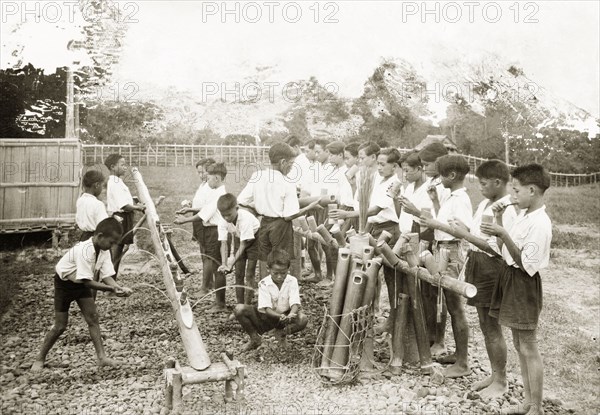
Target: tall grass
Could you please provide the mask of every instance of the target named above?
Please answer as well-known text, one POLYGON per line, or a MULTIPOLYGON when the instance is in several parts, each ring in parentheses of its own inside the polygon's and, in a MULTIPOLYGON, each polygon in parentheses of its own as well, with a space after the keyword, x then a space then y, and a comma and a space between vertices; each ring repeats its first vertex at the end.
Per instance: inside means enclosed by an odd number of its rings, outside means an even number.
POLYGON ((362 166, 360 170, 359 180, 357 185, 358 189, 359 217, 359 234, 363 234, 366 233, 366 229, 368 217, 368 212, 370 204, 370 201, 374 186, 374 182, 375 170, 362 166))

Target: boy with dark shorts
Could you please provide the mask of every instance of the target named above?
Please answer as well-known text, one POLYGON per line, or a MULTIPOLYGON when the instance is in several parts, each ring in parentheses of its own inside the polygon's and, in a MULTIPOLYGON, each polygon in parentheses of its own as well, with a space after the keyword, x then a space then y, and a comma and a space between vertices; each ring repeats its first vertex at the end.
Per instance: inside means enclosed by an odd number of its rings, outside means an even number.
POLYGON ((549 262, 552 233, 552 223, 546 212, 544 202, 544 194, 550 185, 550 176, 540 164, 530 164, 516 168, 512 173, 514 197, 520 211, 509 230, 498 224, 482 222, 481 231, 498 237, 502 242, 502 256, 506 265, 492 295, 490 310, 490 316, 498 319, 500 325, 510 327, 512 331, 514 345, 519 355, 524 391, 524 403, 516 408, 511 408, 510 412, 537 415, 544 413, 542 406, 543 390, 543 365, 537 342, 537 330, 542 304, 542 284, 539 272, 547 267, 549 262))
POLYGON ((267 266, 270 274, 258 283, 258 307, 240 304, 236 305, 234 313, 244 330, 249 335, 250 340, 244 347, 245 352, 259 347, 262 342, 261 334, 274 329, 276 337, 280 340, 282 346, 287 347, 286 336, 304 330, 309 320, 300 310, 300 299, 298 282, 296 278, 288 274, 290 266, 290 254, 280 249, 275 249, 267 256, 267 266))
POLYGON ((82 232, 80 236, 80 241, 84 241, 92 237, 97 225, 103 220, 108 217, 104 203, 98 199, 105 185, 105 177, 99 170, 89 170, 83 175, 82 182, 83 192, 76 202, 76 221, 77 225, 82 232))
MULTIPOLYGON (((174 224, 181 224, 198 221, 202 220, 202 231, 199 242, 202 256, 203 274, 202 286, 205 290, 213 281, 215 289, 223 288, 215 293, 216 298, 214 305, 208 312, 218 312, 226 310, 225 299, 225 290, 226 280, 224 274, 216 271, 221 264, 221 257, 220 246, 218 238, 218 225, 221 219, 222 219, 217 208, 217 202, 220 196, 227 194, 223 183, 227 173, 227 169, 224 163, 215 163, 210 165, 206 166, 207 180, 207 187, 205 190, 205 198, 206 202, 197 213, 189 218, 179 217, 174 220, 174 224)), ((201 292, 207 292, 202 289, 201 292)))
MULTIPOLYGON (((238 202, 240 206, 256 211, 258 215, 262 217, 258 241, 259 245, 259 261, 265 262, 270 252, 276 248, 281 249, 293 255, 294 249, 294 233, 291 221, 317 206, 321 200, 314 200, 305 207, 301 209, 295 184, 286 177, 293 165, 296 153, 288 144, 280 142, 273 145, 269 150, 270 168, 256 172, 252 175, 246 186, 238 196, 238 202)), ((261 267, 261 273, 265 272, 267 268, 261 267)))
POLYGON ((113 278, 115 274, 109 250, 122 237, 122 227, 116 219, 108 218, 101 221, 96 228, 93 237, 77 244, 66 253, 59 261, 56 266, 54 278, 54 297, 55 319, 54 325, 46 335, 41 349, 32 367, 32 371, 40 371, 44 366, 47 354, 60 336, 66 329, 68 323, 69 309, 72 302, 76 301, 87 323, 97 356, 99 366, 118 366, 121 362, 108 358, 105 353, 100 332, 98 316, 92 290, 97 290, 113 292, 119 296, 127 296, 131 295, 131 289, 118 285, 113 278), (101 282, 95 281, 95 273, 98 273, 101 282))
POLYGON ((115 270, 115 279, 116 279, 121 259, 127 251, 129 246, 134 243, 133 232, 135 211, 143 212, 145 208, 144 204, 140 203, 134 203, 132 196, 127 186, 122 179, 128 169, 125 159, 119 154, 111 154, 105 159, 105 164, 111 173, 107 183, 107 213, 119 219, 124 230, 122 238, 111 250, 112 258, 115 270))
POLYGON ((261 222, 248 210, 238 208, 237 199, 233 194, 228 193, 218 198, 217 207, 222 218, 218 226, 218 236, 221 246, 221 265, 217 271, 225 273, 230 272, 232 267, 227 265, 227 259, 229 252, 228 235, 232 234, 234 238, 235 255, 233 261, 235 268, 236 297, 237 304, 251 304, 254 294, 252 290, 243 288, 244 285, 256 289, 255 279, 256 267, 258 259, 258 232, 261 222))

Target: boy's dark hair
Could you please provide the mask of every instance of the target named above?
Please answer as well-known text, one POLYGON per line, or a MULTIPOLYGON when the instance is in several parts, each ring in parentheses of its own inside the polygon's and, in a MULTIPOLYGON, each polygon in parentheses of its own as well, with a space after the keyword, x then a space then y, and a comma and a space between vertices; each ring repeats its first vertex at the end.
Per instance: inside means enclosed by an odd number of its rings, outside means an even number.
POLYGON ((398 164, 399 166, 401 159, 401 155, 399 151, 397 149, 393 148, 385 148, 381 150, 379 154, 382 154, 387 156, 387 163, 390 164, 398 164))
POLYGON ((330 154, 336 155, 343 154, 345 147, 343 142, 339 141, 335 141, 327 145, 326 149, 328 150, 330 154))
POLYGON ((345 146, 345 147, 344 151, 348 151, 352 156, 357 157, 358 155, 359 143, 355 142, 354 142, 345 146))
POLYGON ((123 233, 123 228, 119 221, 113 217, 109 217, 99 222, 95 229, 94 234, 100 234, 120 237, 123 233))
POLYGON ((313 150, 314 148, 316 144, 317 143, 315 139, 312 139, 305 143, 306 148, 313 150))
POLYGON ((317 146, 318 145, 321 146, 322 149, 326 149, 330 142, 328 140, 324 139, 316 139, 315 141, 317 146))
POLYGON ((231 193, 227 193, 221 196, 220 196, 217 202, 217 207, 219 211, 226 211, 231 209, 237 206, 237 201, 236 197, 232 194, 231 193))
POLYGON ((291 263, 290 256, 287 252, 279 248, 275 248, 268 254, 267 259, 267 267, 271 267, 274 265, 286 266, 285 267, 289 268, 291 263))
POLYGON ((212 175, 218 175, 220 176, 222 180, 224 180, 227 174, 227 169, 224 163, 212 163, 214 164, 207 165, 205 168, 207 174, 212 175))
POLYGON ((496 159, 492 159, 484 162, 477 168, 475 174, 477 178, 490 180, 497 179, 505 183, 509 182, 510 177, 510 173, 508 167, 505 163, 501 161, 496 159))
POLYGON ((419 156, 422 161, 430 163, 430 162, 434 162, 440 157, 444 156, 448 154, 448 150, 446 148, 442 143, 438 142, 434 142, 424 147, 419 153, 419 156))
POLYGON ((406 154, 402 157, 400 162, 401 164, 405 164, 413 168, 417 168, 422 167, 421 158, 420 160, 419 153, 415 151, 413 151, 406 154))
POLYGON ((514 169, 511 174, 513 178, 519 181, 522 186, 533 185, 539 188, 542 192, 542 194, 550 187, 551 181, 549 173, 539 164, 534 163, 522 166, 521 166, 514 169))
POLYGON ((358 147, 358 151, 363 150, 364 150, 367 156, 375 155, 377 156, 378 155, 380 151, 380 147, 374 142, 370 141, 368 142, 363 144, 358 147))
POLYGON ((272 165, 278 163, 282 160, 287 159, 291 159, 297 156, 293 148, 287 144, 282 142, 274 143, 269 150, 269 159, 272 165))
POLYGON ((105 160, 105 166, 110 170, 112 170, 112 166, 116 165, 119 161, 121 159, 125 157, 120 154, 116 153, 113 153, 108 156, 105 160))
POLYGON ((303 143, 301 139, 295 135, 292 134, 285 139, 285 143, 286 143, 292 147, 298 147, 302 146, 303 143))
POLYGON ((446 155, 437 159, 436 163, 439 174, 443 176, 448 176, 451 172, 455 172, 458 180, 462 180, 470 170, 468 163, 464 157, 460 155, 446 155))
POLYGON ((197 168, 200 166, 208 166, 216 163, 215 159, 211 158, 203 158, 196 162, 195 167, 197 168))
POLYGON ((95 184, 104 182, 105 178, 101 171, 97 170, 88 170, 84 175, 82 179, 82 184, 84 188, 89 188, 93 186, 95 184))

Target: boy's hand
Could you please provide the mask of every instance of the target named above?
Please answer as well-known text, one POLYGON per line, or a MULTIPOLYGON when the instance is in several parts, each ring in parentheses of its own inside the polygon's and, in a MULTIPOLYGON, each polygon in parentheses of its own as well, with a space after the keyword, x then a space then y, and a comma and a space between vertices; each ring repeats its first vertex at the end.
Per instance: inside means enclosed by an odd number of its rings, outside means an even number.
POLYGON ((322 209, 322 207, 320 204, 322 200, 320 199, 319 199, 312 202, 308 205, 308 210, 315 209, 322 209))
POLYGON ((138 204, 134 205, 134 209, 135 209, 139 211, 144 212, 145 210, 145 204, 143 203, 136 203, 138 204))
POLYGON ((231 271, 231 268, 227 266, 223 265, 220 265, 218 268, 217 272, 227 273, 231 271))
POLYGON ((182 224, 186 223, 186 222, 185 218, 181 217, 176 217, 173 222, 175 224, 182 224))
POLYGON ((347 216, 347 211, 342 210, 338 209, 333 209, 329 211, 329 217, 335 220, 341 219, 345 219, 347 216))
POLYGON ((409 199, 403 196, 400 196, 399 199, 402 207, 405 212, 414 216, 420 216, 421 212, 409 199))
POLYGON ((292 312, 290 312, 287 316, 287 321, 290 322, 291 322, 297 318, 297 314, 292 312))
POLYGON ((480 230, 484 233, 490 235, 502 237, 503 234, 505 233, 505 229, 501 226, 497 224, 493 223, 482 223, 480 227, 480 230))
POLYGON ((421 216, 419 219, 419 224, 421 227, 434 228, 435 224, 435 220, 432 218, 421 216))
POLYGON ((131 288, 118 286, 114 288, 114 293, 119 297, 127 297, 131 295, 133 291, 130 289, 131 288))
POLYGON ((512 203, 508 203, 503 201, 504 202, 496 202, 492 204, 491 209, 495 216, 501 216, 504 212, 507 207, 511 205, 512 205, 512 203))
POLYGON ((454 217, 450 221, 449 219, 449 224, 453 227, 457 228, 464 231, 468 233, 469 232, 469 228, 463 222, 458 219, 454 217))
POLYGON ((185 208, 185 207, 180 209, 174 212, 179 215, 183 215, 188 213, 192 211, 191 210, 190 208, 185 208))

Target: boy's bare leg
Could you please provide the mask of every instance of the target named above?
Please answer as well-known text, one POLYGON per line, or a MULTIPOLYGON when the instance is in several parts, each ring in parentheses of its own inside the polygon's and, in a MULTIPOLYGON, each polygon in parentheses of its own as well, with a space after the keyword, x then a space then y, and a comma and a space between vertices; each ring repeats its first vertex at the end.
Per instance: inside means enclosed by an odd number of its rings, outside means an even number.
POLYGON ((478 315, 481 329, 483 333, 487 352, 489 357, 492 374, 487 378, 477 382, 472 385, 472 389, 476 391, 482 390, 479 394, 483 399, 491 399, 501 397, 508 389, 506 373, 507 350, 501 327, 496 319, 489 315, 489 307, 477 307, 478 315))
POLYGON ((305 282, 318 282, 323 279, 321 271, 321 262, 320 264, 321 259, 319 253, 319 246, 318 242, 311 240, 307 240, 307 250, 312 266, 314 275, 312 277, 302 280, 305 282))
POLYGON ((114 269, 116 274, 112 277, 116 282, 117 278, 120 264, 123 257, 128 250, 129 249, 129 245, 118 244, 111 247, 111 257, 113 264, 114 269))
POLYGON ((464 308, 461 301, 460 295, 452 292, 448 290, 444 290, 444 294, 449 313, 451 317, 452 330, 456 346, 456 362, 449 367, 444 372, 444 377, 453 378, 465 376, 471 373, 468 363, 468 323, 464 312, 464 308))
POLYGON ((68 312, 61 312, 55 311, 55 321, 53 326, 47 333, 39 353, 35 361, 32 366, 31 370, 35 372, 42 370, 48 353, 60 336, 66 329, 68 322, 68 312))
POLYGON ((245 304, 245 290, 243 286, 245 282, 246 264, 247 261, 245 259, 241 259, 236 262, 235 267, 235 284, 238 286, 235 288, 236 300, 237 304, 245 304))
POLYGON ((203 266, 202 273, 202 278, 201 293, 204 294, 208 293, 213 288, 214 284, 214 273, 215 269, 213 260, 204 256, 203 255, 202 262, 203 266))
POLYGON ((244 351, 248 351, 259 347, 262 342, 262 337, 258 334, 256 329, 259 325, 252 306, 241 304, 237 304, 234 309, 234 314, 237 319, 244 330, 249 336, 250 340, 243 348, 244 351))
MULTIPOLYGON (((217 312, 226 311, 225 289, 226 285, 226 274, 222 272, 216 272, 215 270, 214 274, 215 290, 215 303, 209 311, 213 312, 217 312)), ((218 266, 213 263, 213 270, 218 266)), ((213 262, 209 260, 208 262, 213 262)))
MULTIPOLYGON (((399 288, 401 284, 395 282, 400 282, 395 278, 401 276, 396 270, 384 266, 383 269, 384 279, 386 284, 388 295, 389 302, 391 309, 395 309, 395 300, 399 292, 399 288)), ((394 323, 390 315, 386 320, 375 328, 375 332, 378 334, 385 332, 392 333, 393 323, 394 323)), ((378 288, 377 292, 380 292, 380 289, 378 288)))
POLYGON ((253 259, 251 260, 247 260, 245 277, 246 279, 246 285, 253 288, 255 290, 246 289, 245 303, 249 305, 254 298, 257 286, 255 275, 256 273, 257 260, 253 259))
POLYGON ((117 366, 123 363, 123 362, 117 360, 111 359, 107 357, 104 349, 100 332, 98 312, 93 298, 79 298, 77 303, 82 312, 84 318, 87 324, 97 356, 99 366, 117 366))
POLYGON ((297 332, 301 331, 305 329, 308 323, 308 319, 306 315, 299 311, 297 316, 291 323, 286 326, 284 331, 286 335, 290 335, 297 332))
POLYGON ((446 352, 445 339, 445 332, 447 316, 447 309, 444 301, 442 313, 442 318, 440 323, 437 322, 436 311, 437 301, 437 292, 438 288, 434 287, 430 284, 425 282, 421 282, 421 291, 422 300, 429 340, 432 344, 430 349, 432 357, 438 357, 446 352))
POLYGON ((524 394, 525 402, 529 404, 529 409, 526 415, 536 415, 543 414, 542 402, 543 394, 543 363, 539 352, 536 338, 537 334, 535 330, 521 330, 513 329, 513 337, 517 335, 519 346, 518 351, 524 388, 524 394))

